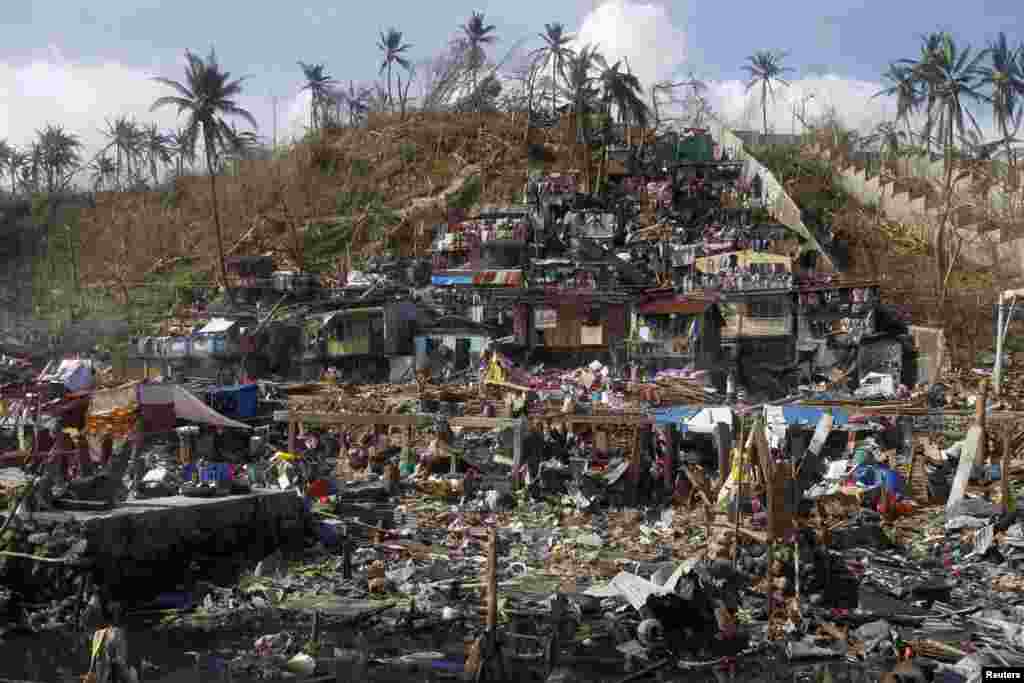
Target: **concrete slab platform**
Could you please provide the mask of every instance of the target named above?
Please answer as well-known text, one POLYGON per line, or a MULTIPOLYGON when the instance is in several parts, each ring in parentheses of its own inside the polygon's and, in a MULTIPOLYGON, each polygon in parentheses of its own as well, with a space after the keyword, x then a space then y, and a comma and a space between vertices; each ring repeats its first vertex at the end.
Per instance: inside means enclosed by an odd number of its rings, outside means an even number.
MULTIPOLYGON (((158 590, 166 590, 178 581, 194 556, 216 557, 242 553, 259 556, 291 541, 301 541, 304 528, 303 503, 294 491, 255 489, 252 493, 211 498, 165 497, 128 501, 108 510, 57 510, 34 513, 34 518, 41 522, 69 523, 73 521, 80 524, 87 544, 83 559, 92 567, 97 579, 109 586, 119 585, 126 589, 142 589, 141 582, 159 582, 158 590)), ((0 481, 17 481, 18 477, 8 470, 0 473, 0 481)))

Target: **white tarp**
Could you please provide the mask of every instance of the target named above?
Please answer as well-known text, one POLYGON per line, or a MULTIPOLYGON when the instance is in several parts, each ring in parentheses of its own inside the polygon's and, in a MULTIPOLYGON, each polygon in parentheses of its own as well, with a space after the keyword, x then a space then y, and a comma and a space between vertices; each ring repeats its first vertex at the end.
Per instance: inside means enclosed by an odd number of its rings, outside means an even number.
POLYGON ((44 372, 40 379, 44 381, 61 382, 70 392, 80 392, 89 390, 94 386, 92 369, 85 361, 66 359, 61 362, 57 369, 51 372, 44 372))
POLYGON ((174 384, 143 384, 140 389, 140 402, 144 404, 164 404, 173 403, 176 417, 183 420, 216 426, 244 429, 253 429, 250 425, 234 420, 211 408, 185 388, 174 384))
POLYGON ((221 318, 212 318, 199 332, 199 334, 220 333, 228 331, 235 325, 237 321, 221 318))

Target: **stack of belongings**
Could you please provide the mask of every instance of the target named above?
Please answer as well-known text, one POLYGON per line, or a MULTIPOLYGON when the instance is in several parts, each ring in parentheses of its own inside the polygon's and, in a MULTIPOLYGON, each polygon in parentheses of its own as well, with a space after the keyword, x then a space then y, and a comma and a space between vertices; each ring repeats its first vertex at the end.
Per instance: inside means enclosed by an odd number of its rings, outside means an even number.
POLYGON ((131 382, 116 388, 97 391, 92 394, 89 408, 86 418, 86 432, 90 435, 100 435, 108 433, 115 438, 125 438, 134 430, 139 411, 138 394, 138 382, 131 382))

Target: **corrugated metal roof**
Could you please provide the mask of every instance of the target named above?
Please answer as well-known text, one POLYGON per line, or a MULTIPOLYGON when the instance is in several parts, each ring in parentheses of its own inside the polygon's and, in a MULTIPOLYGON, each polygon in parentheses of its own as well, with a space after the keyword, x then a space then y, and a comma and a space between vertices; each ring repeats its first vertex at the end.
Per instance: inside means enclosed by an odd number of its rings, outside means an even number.
POLYGON ((212 318, 199 332, 199 334, 220 333, 226 332, 236 325, 238 321, 221 318, 212 318))
POLYGON ((714 302, 707 299, 697 299, 681 297, 674 297, 646 302, 638 308, 638 312, 643 315, 659 315, 677 313, 675 314, 694 315, 705 312, 714 302))

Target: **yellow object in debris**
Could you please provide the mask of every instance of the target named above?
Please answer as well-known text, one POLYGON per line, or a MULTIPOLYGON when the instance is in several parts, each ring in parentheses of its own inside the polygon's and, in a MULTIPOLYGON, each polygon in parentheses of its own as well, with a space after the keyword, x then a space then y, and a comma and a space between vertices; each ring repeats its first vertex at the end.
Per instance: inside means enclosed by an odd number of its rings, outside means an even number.
POLYGON ((506 381, 504 369, 502 367, 496 356, 492 356, 487 372, 486 377, 486 382, 502 382, 506 381))
POLYGON ((7 400, 0 400, 0 417, 4 417, 8 416, 9 412, 8 404, 7 400))
POLYGON ((274 456, 276 460, 282 460, 288 462, 293 462, 300 459, 300 456, 297 454, 281 451, 277 451, 274 456))

